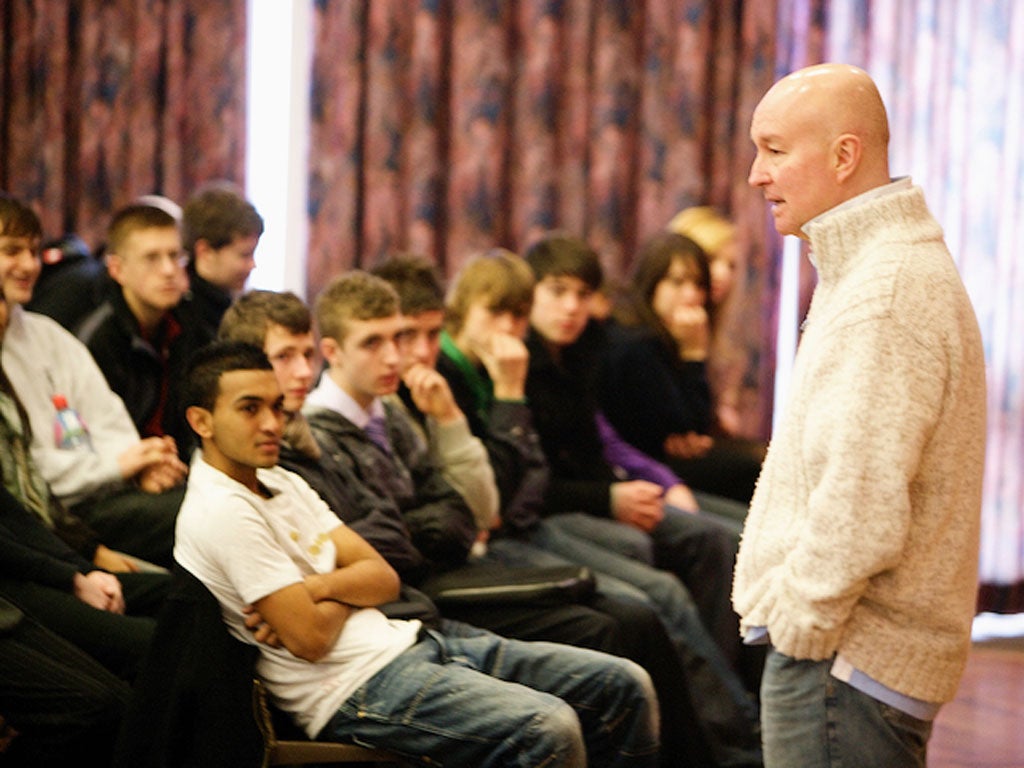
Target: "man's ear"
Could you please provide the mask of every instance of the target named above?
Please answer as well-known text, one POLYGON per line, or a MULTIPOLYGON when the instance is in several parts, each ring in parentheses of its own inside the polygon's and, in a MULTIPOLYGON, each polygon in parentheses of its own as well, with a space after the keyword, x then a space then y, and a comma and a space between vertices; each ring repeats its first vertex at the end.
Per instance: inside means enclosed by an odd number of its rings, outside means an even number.
POLYGON ((213 433, 212 426, 212 413, 208 410, 199 406, 189 406, 185 413, 188 424, 200 439, 207 439, 211 438, 213 433))
POLYGON ((854 133, 847 133, 839 136, 833 143, 833 152, 832 156, 836 181, 841 184, 848 180, 857 170, 861 160, 863 149, 861 138, 854 133))

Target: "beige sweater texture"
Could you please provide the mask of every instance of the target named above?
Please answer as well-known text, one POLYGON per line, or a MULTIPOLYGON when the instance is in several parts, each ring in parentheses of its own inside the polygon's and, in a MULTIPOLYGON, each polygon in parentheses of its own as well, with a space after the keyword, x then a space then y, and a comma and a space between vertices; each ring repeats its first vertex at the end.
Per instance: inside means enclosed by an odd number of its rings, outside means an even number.
POLYGON ((853 666, 894 690, 925 701, 944 702, 953 698, 967 658, 976 594, 986 401, 983 349, 976 317, 938 225, 927 209, 921 189, 912 186, 821 217, 806 226, 819 276, 796 359, 789 399, 757 485, 741 543, 733 588, 733 603, 742 620, 741 631, 765 625, 777 650, 795 658, 821 660, 840 652, 853 666))

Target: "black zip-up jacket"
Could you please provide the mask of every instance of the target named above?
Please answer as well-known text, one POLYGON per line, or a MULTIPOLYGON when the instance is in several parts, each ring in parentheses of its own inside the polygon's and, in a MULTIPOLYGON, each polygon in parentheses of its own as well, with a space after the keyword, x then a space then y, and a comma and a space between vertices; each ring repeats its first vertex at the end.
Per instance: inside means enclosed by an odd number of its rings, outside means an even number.
POLYGON ((431 461, 426 449, 404 417, 385 404, 386 422, 392 449, 391 457, 374 443, 365 432, 339 413, 325 408, 312 408, 303 411, 317 441, 325 453, 348 470, 365 492, 376 499, 375 510, 397 508, 416 549, 429 562, 431 572, 444 571, 464 564, 476 535, 476 526, 471 511, 462 498, 443 478, 441 472, 431 461))
MULTIPOLYGON (((501 502, 502 533, 511 535, 532 530, 540 520, 549 478, 548 464, 535 429, 530 408, 526 403, 494 400, 487 404, 478 403, 466 377, 453 360, 442 352, 438 357, 436 368, 446 379, 458 406, 466 416, 471 431, 484 445, 495 476, 501 502)), ((486 371, 480 370, 481 377, 487 378, 486 371)))
POLYGON ((141 336, 137 320, 128 307, 119 286, 114 284, 104 302, 81 322, 75 334, 87 347, 103 373, 110 387, 124 402, 140 436, 155 434, 149 427, 163 399, 160 423, 163 433, 174 437, 182 457, 190 455, 195 440, 180 405, 180 387, 184 379, 189 357, 197 347, 196 335, 179 317, 177 310, 169 312, 152 344, 141 336), (168 350, 165 362, 162 349, 165 345, 168 350))

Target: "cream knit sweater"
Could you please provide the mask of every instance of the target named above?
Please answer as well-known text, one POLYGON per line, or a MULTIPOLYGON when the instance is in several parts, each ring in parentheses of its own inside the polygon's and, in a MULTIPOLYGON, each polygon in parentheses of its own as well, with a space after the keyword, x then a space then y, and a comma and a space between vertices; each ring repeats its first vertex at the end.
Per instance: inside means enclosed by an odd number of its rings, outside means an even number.
POLYGON ((777 650, 795 658, 821 660, 839 653, 861 671, 898 692, 930 702, 952 699, 966 660, 975 602, 986 404, 982 342, 974 312, 936 222, 927 209, 921 189, 910 186, 828 214, 806 225, 819 277, 795 363, 791 391, 781 425, 771 444, 744 529, 735 575, 733 601, 744 630, 765 625, 777 650))

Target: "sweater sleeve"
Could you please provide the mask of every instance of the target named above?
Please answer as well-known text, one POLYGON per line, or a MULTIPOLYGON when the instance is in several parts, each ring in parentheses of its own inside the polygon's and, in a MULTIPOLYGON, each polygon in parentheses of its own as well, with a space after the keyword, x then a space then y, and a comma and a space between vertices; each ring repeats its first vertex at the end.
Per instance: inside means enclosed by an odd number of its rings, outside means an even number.
POLYGON ((431 451, 446 480, 463 498, 472 511, 478 530, 489 530, 498 522, 500 501, 494 474, 484 445, 471 432, 465 416, 443 425, 428 417, 427 428, 431 451))

